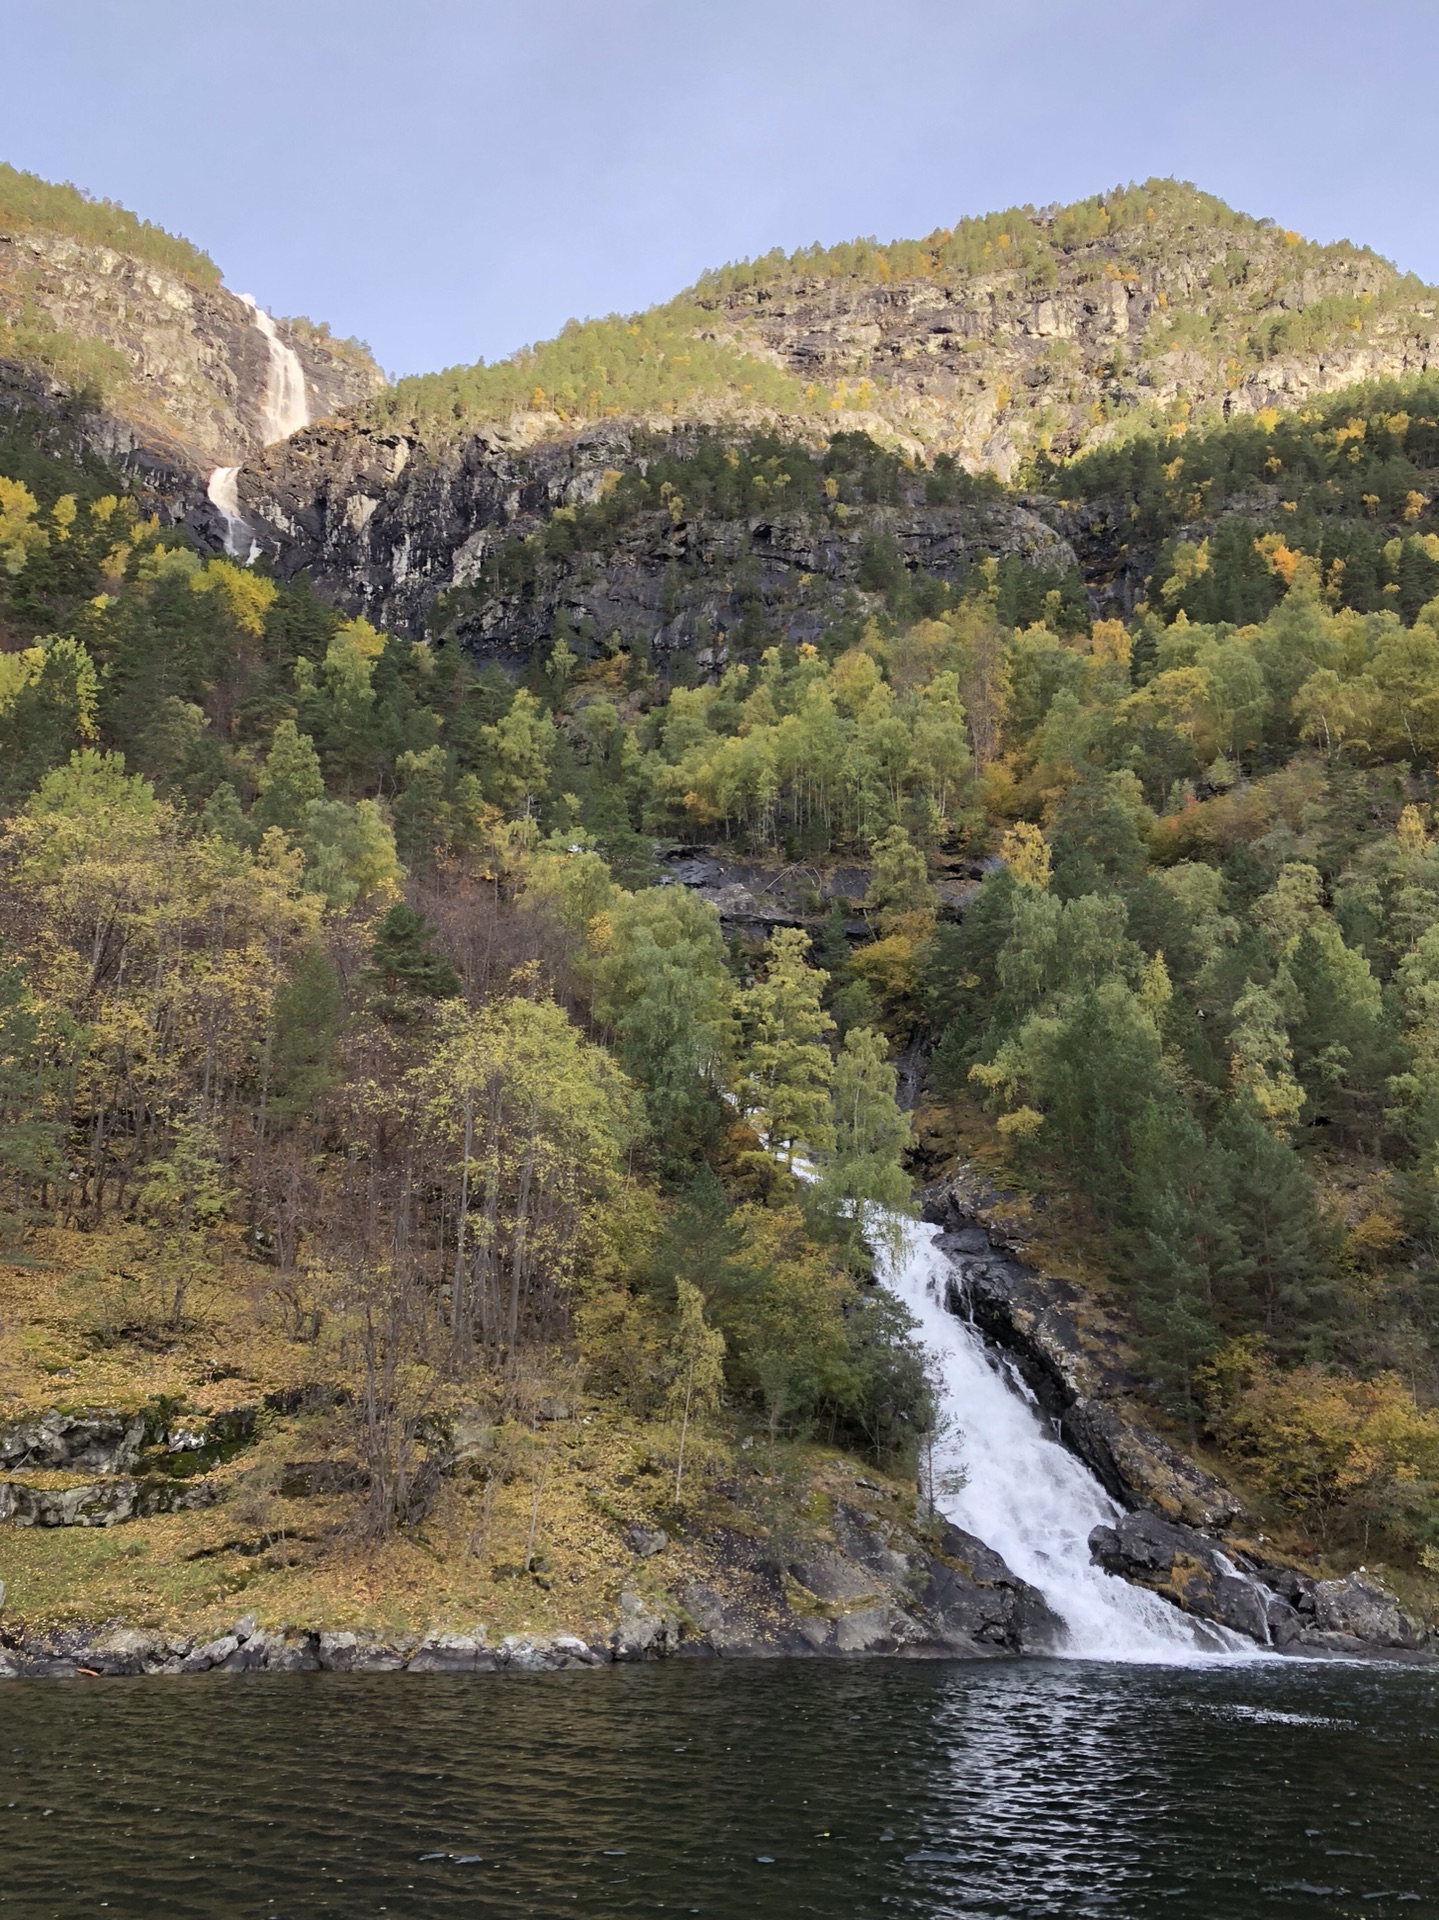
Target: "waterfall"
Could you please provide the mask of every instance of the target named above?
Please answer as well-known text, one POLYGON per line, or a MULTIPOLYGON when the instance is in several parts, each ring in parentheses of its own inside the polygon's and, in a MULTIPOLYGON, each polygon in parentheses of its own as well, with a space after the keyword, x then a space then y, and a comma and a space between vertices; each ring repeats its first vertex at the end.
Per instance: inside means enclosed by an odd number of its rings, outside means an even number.
POLYGON ((262 404, 263 438, 266 446, 285 439, 307 426, 310 418, 304 372, 297 353, 280 340, 273 318, 256 304, 252 296, 243 293, 237 297, 250 309, 253 323, 266 339, 269 355, 267 379, 262 404))
POLYGON ((945 1516, 999 1553, 1016 1573, 1039 1590, 1067 1627, 1066 1657, 1132 1662, 1183 1663, 1218 1654, 1256 1654, 1253 1644, 1230 1631, 1193 1620, 1156 1595, 1103 1571, 1091 1562, 1087 1539, 1094 1526, 1114 1524, 1120 1510, 1083 1463, 1062 1445, 1014 1369, 989 1349, 976 1328, 947 1309, 944 1298, 954 1269, 936 1243, 939 1230, 892 1218, 893 1244, 876 1234, 876 1265, 883 1283, 913 1312, 941 1383, 941 1436, 935 1443, 934 1476, 937 1488, 936 1503, 945 1516))
MULTIPOLYGON (((267 446, 290 437, 308 424, 310 417, 305 377, 298 355, 280 339, 273 318, 246 293, 236 297, 249 309, 252 323, 266 340, 268 357, 265 389, 261 401, 262 439, 267 446)), ((240 467, 217 467, 210 475, 206 493, 225 523, 225 553, 252 561, 260 550, 240 507, 237 486, 240 467)))
POLYGON ((222 517, 225 527, 224 546, 228 556, 248 560, 253 559, 258 549, 251 530, 243 517, 238 497, 238 476, 241 469, 237 466, 215 468, 208 479, 207 495, 222 517))

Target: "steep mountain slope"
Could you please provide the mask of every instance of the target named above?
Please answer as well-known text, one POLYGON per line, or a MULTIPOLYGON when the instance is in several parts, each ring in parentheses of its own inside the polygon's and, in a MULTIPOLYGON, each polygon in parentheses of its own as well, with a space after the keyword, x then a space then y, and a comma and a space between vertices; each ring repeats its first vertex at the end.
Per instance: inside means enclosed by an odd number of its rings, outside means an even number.
MULTIPOLYGON (((633 426, 649 438, 707 428, 740 440, 765 431, 814 449, 856 430, 916 461, 940 458, 1008 480, 1076 451, 1250 415, 1381 376, 1410 376, 1427 369, 1439 295, 1361 247, 1315 245, 1176 182, 1154 182, 1063 209, 1021 210, 965 222, 922 242, 866 243, 764 259, 709 275, 678 301, 639 317, 582 323, 498 366, 466 368, 399 382, 352 422, 300 436, 240 477, 240 500, 282 573, 308 569, 346 605, 418 632, 435 597, 458 587, 470 592, 469 638, 490 652, 524 652, 562 616, 598 627, 672 629, 676 614, 655 586, 700 545, 721 570, 774 574, 776 540, 793 551, 793 576, 821 574, 842 591, 857 574, 813 520, 779 530, 757 501, 736 521, 696 532, 679 506, 640 554, 588 556, 526 590, 477 604, 474 591, 498 545, 595 498, 607 475, 643 461, 633 426)), ((850 521, 854 551, 875 535, 894 540, 911 572, 942 548, 942 577, 994 553, 1028 553, 1043 566, 1068 565, 1067 538, 1092 541, 1094 514, 1046 527, 1026 506, 992 503, 984 522, 931 524, 919 479, 898 521, 850 521)), ((704 609, 710 627, 736 624, 732 603, 704 609)), ((803 638, 806 623, 783 614, 777 628, 803 638)), ((1113 552, 1096 556, 1101 572, 1118 571, 1113 552)))
MULTIPOLYGON (((271 351, 250 304, 221 285, 219 271, 202 253, 117 208, 89 201, 73 189, 58 188, 0 167, 0 360, 12 362, 11 388, 27 388, 32 405, 54 406, 62 390, 86 389, 100 405, 93 407, 95 450, 111 456, 125 439, 197 474, 257 454, 269 438, 264 410, 271 351)), ((384 383, 367 350, 304 321, 280 321, 277 338, 300 357, 313 418, 326 416, 372 397, 384 383)))

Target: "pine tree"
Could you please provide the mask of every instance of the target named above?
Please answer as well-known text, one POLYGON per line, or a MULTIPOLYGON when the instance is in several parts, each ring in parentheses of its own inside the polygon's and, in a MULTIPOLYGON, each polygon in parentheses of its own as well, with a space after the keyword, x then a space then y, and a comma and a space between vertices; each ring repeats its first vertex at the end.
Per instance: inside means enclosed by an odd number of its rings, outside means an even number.
POLYGON ((802 1143, 815 1153, 827 1151, 834 1141, 828 1098, 834 1063, 823 1041, 835 1024, 821 1006, 826 975, 805 962, 810 940, 800 929, 778 929, 769 942, 767 977, 741 994, 741 1015, 747 1038, 740 1083, 740 1101, 772 1149, 784 1152, 786 1166, 791 1165, 795 1147, 802 1143))
POLYGON ((461 993, 461 983, 452 963, 433 945, 433 933, 421 915, 404 903, 397 903, 386 912, 374 931, 365 976, 385 994, 402 1001, 408 998, 451 999, 461 993))
POLYGON ((299 732, 293 719, 286 718, 277 725, 258 781, 258 793, 250 818, 259 831, 274 825, 293 835, 298 835, 305 825, 307 805, 324 797, 324 786, 319 759, 310 736, 299 732))

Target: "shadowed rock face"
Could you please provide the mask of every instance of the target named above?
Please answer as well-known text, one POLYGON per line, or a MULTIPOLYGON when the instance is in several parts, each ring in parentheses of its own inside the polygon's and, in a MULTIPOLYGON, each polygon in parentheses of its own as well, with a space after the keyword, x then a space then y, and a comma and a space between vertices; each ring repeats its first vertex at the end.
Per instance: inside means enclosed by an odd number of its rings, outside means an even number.
POLYGON ((701 649, 752 622, 797 642, 817 637, 857 583, 866 542, 878 534, 893 540, 908 568, 952 580, 977 561, 1013 554, 1033 565, 1064 571, 1075 564, 1073 550, 1034 510, 1007 500, 928 507, 919 479, 908 502, 854 511, 841 527, 818 515, 786 514, 735 521, 702 516, 675 525, 662 509, 636 520, 609 549, 544 560, 522 591, 484 592, 478 585, 486 557, 505 542, 542 529, 557 509, 595 500, 610 474, 643 459, 657 432, 672 433, 673 453, 682 457, 694 437, 668 423, 611 422, 528 445, 521 434, 485 428, 451 442, 351 423, 315 427, 247 465, 238 482, 241 508, 275 567, 287 577, 306 569, 323 593, 388 628, 419 633, 438 593, 473 588, 454 628, 466 648, 479 657, 517 661, 549 642, 558 617, 600 644, 642 638, 656 650, 701 649))

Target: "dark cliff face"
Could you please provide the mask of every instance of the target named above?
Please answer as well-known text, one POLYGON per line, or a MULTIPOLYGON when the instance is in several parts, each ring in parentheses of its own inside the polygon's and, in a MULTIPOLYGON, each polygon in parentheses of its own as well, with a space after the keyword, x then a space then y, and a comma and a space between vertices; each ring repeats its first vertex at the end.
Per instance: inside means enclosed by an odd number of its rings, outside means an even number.
MULTIPOLYGON (((260 452, 264 443, 262 408, 269 368, 269 349, 246 304, 224 287, 197 285, 129 255, 56 233, 0 231, 0 311, 12 323, 22 319, 103 348, 114 373, 106 380, 103 411, 130 429, 137 440, 202 473, 219 464, 235 464, 260 452)), ((382 387, 384 378, 367 354, 350 343, 333 341, 316 329, 279 322, 279 338, 301 358, 313 418, 326 417, 362 403, 382 387)))
MULTIPOLYGON (((658 650, 703 648, 748 626, 797 641, 812 639, 834 618, 850 590, 864 586, 865 555, 882 538, 905 568, 953 582, 976 562, 1010 555, 1058 574, 1075 567, 1074 550, 1034 510, 1002 499, 929 506, 918 478, 903 499, 850 512, 843 521, 825 513, 784 512, 736 519, 704 514, 678 518, 660 508, 638 516, 602 547, 541 556, 520 585, 488 566, 502 547, 542 532, 557 512, 594 501, 617 471, 643 462, 654 441, 653 425, 616 422, 528 446, 517 436, 487 430, 437 447, 402 433, 352 424, 316 427, 245 467, 239 482, 241 506, 282 575, 307 570, 318 587, 341 604, 395 630, 422 632, 439 595, 450 595, 442 617, 476 656, 526 659, 562 625, 600 645, 645 639, 658 650)), ((677 429, 672 450, 682 457, 692 439, 677 429)))

